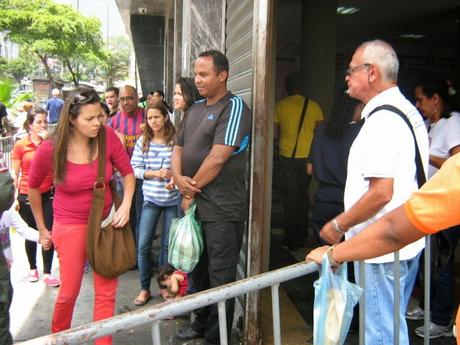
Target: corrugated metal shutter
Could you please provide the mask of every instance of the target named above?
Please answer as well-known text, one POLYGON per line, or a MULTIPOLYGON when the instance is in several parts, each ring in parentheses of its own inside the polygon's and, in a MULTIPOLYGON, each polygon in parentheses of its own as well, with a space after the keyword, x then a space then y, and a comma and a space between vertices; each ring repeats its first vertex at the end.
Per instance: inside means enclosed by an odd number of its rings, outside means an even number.
MULTIPOLYGON (((253 76, 252 62, 253 52, 253 14, 254 0, 227 0, 226 15, 226 27, 225 52, 228 59, 230 67, 229 76, 227 87, 236 95, 240 96, 246 103, 250 107, 252 107, 252 98, 253 76)), ((239 263, 237 269, 237 279, 242 279, 246 277, 247 237, 246 235, 243 240, 239 263)), ((240 296, 236 298, 235 309, 235 318, 238 328, 242 329, 244 323, 242 322, 245 311, 245 296, 240 296)))
POLYGON ((252 104, 252 92, 253 74, 252 70, 253 44, 253 12, 254 0, 228 0, 226 14, 226 35, 225 46, 226 54, 229 60, 230 68, 228 83, 228 89, 242 98, 251 108, 252 104))

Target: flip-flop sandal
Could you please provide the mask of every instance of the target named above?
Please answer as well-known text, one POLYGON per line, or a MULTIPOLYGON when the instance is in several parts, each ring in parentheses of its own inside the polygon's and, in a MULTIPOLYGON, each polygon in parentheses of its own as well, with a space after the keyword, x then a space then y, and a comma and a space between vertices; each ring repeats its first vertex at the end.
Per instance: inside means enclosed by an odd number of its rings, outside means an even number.
POLYGON ((144 300, 138 299, 136 298, 133 303, 136 306, 143 306, 148 303, 148 302, 151 298, 151 296, 149 296, 144 300))

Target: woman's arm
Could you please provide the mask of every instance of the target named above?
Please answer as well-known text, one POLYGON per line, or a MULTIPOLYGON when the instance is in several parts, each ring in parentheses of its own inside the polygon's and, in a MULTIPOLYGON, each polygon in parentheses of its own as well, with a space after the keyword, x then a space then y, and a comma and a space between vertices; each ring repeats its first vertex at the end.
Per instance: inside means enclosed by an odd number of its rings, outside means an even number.
POLYGON ((129 220, 130 210, 133 196, 135 188, 135 178, 133 173, 123 176, 123 188, 124 188, 122 204, 121 205, 116 212, 112 224, 115 227, 123 227, 129 220))
POLYGON ((37 228, 39 232, 39 241, 42 245, 45 250, 51 249, 51 232, 46 228, 44 217, 42 203, 42 196, 40 190, 37 188, 33 188, 29 187, 28 194, 29 202, 36 222, 37 228))

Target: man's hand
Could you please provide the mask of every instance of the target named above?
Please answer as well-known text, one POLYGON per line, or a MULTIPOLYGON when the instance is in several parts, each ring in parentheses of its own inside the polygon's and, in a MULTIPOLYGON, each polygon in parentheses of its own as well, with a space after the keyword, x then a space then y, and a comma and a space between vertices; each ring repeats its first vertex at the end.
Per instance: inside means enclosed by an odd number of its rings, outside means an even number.
POLYGON ((201 192, 201 190, 195 187, 196 183, 193 179, 187 176, 180 175, 176 180, 175 178, 175 183, 181 193, 184 197, 184 199, 188 199, 193 198, 195 194, 201 192))
POLYGON ((184 212, 186 212, 189 208, 193 200, 193 198, 183 198, 182 200, 182 204, 181 206, 184 212))
POLYGON ((315 249, 308 253, 305 259, 305 261, 311 261, 316 262, 316 263, 321 265, 323 256, 326 251, 329 250, 330 246, 323 246, 315 249))
POLYGON ((320 232, 320 237, 328 243, 333 244, 339 243, 343 236, 344 235, 335 230, 334 226, 333 226, 332 222, 327 222, 323 227, 320 232))

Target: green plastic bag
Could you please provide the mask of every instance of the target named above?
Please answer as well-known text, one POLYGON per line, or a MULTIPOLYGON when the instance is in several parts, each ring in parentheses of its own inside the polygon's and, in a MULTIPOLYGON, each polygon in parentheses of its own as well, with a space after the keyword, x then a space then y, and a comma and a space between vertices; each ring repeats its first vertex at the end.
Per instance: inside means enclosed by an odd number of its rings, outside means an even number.
POLYGON ((200 223, 195 218, 195 214, 196 206, 195 201, 193 201, 183 218, 177 219, 173 219, 170 230, 169 241, 168 262, 177 269, 187 272, 191 272, 199 261, 203 250, 203 241, 200 223))

